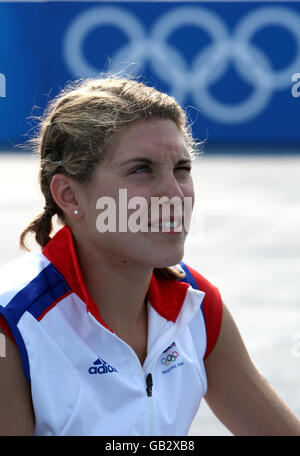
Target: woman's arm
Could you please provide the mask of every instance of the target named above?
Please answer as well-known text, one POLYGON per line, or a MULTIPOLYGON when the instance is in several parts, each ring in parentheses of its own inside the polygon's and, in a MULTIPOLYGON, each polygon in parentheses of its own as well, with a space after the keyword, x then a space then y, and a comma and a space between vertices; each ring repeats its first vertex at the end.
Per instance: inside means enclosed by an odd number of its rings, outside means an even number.
POLYGON ((234 435, 267 436, 300 436, 300 421, 280 398, 254 366, 248 354, 236 325, 228 310, 224 304, 221 331, 215 347, 205 362, 208 381, 208 388, 205 398, 209 406, 217 417, 234 435))
POLYGON ((29 436, 34 434, 35 419, 32 404, 30 388, 24 374, 20 357, 17 348, 9 338, 8 339, 0 329, 1 337, 5 336, 5 356, 0 357, 0 436, 29 436))

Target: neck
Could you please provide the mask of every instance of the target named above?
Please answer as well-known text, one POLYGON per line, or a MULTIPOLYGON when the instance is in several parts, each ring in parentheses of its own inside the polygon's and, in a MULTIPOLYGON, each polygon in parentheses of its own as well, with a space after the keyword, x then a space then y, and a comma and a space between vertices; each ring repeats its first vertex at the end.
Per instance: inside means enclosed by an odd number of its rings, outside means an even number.
POLYGON ((119 335, 124 335, 129 334, 138 326, 145 322, 147 318, 146 298, 152 274, 152 268, 141 268, 141 266, 122 262, 114 261, 110 258, 106 258, 105 254, 94 249, 89 250, 85 247, 81 250, 80 243, 76 245, 78 258, 85 284, 91 296, 98 307, 101 316, 105 323, 119 335))

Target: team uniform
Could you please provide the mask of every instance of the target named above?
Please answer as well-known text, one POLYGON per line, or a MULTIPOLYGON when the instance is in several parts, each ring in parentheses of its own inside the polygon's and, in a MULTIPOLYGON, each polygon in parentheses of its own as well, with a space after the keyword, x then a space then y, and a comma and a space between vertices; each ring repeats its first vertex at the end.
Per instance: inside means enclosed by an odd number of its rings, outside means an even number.
POLYGON ((218 289, 193 269, 182 263, 178 266, 186 272, 186 278, 182 281, 158 279, 153 273, 147 296, 148 327, 147 356, 142 366, 134 351, 110 329, 102 319, 99 310, 86 289, 79 266, 71 230, 66 226, 57 232, 41 253, 27 253, 3 268, 0 274, 0 326, 17 345, 22 360, 25 376, 30 383, 36 423, 34 435, 186 435, 207 389, 207 383, 204 362, 216 343, 220 329, 222 316, 222 302, 218 289))

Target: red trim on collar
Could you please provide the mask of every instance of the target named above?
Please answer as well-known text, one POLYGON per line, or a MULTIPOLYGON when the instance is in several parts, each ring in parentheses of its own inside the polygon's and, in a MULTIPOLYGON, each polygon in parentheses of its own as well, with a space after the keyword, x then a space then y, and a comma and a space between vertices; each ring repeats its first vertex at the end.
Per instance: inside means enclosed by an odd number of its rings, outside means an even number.
MULTIPOLYGON (((58 231, 45 247, 42 252, 47 258, 57 269, 61 273, 72 290, 85 302, 87 310, 105 327, 113 332, 102 319, 98 307, 89 293, 85 285, 77 256, 72 232, 68 226, 65 226, 58 231)), ((178 282, 174 280, 170 280, 158 279, 153 273, 148 291, 148 298, 152 306, 160 315, 168 320, 175 322, 182 307, 186 294, 187 289, 189 285, 183 282, 178 282)))
POLYGON ((76 250, 72 233, 68 226, 65 226, 58 231, 45 247, 42 252, 63 276, 70 287, 82 300, 86 305, 87 311, 91 313, 101 324, 111 331, 112 331, 101 318, 99 310, 97 306, 86 288, 81 271, 77 257, 76 250))
POLYGON ((148 291, 148 298, 153 308, 162 316, 168 320, 175 322, 178 316, 183 304, 189 284, 182 282, 178 282, 175 280, 158 279, 153 273, 148 291))

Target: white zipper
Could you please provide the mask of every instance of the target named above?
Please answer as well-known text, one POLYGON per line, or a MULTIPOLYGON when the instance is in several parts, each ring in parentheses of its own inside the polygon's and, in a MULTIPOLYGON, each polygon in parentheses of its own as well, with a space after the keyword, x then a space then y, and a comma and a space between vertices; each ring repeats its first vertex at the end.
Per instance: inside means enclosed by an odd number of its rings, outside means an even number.
POLYGON ((155 436, 155 419, 154 414, 153 399, 152 394, 149 398, 150 405, 150 436, 155 436))
POLYGON ((155 419, 153 401, 152 389, 153 385, 153 378, 152 373, 154 370, 158 358, 154 360, 150 369, 146 375, 145 374, 139 359, 138 358, 135 352, 130 345, 129 345, 115 334, 113 333, 114 336, 124 344, 128 347, 128 348, 133 354, 136 360, 143 377, 145 383, 145 389, 147 396, 149 406, 150 424, 150 436, 154 436, 155 434, 155 419), (151 388, 150 390, 147 382, 147 378, 150 374, 151 378, 151 388))
MULTIPOLYGON (((110 332, 111 335, 115 337, 129 349, 132 353, 137 362, 140 371, 143 377, 144 381, 145 389, 147 396, 149 406, 150 424, 150 436, 155 435, 155 421, 153 401, 152 393, 153 381, 152 373, 159 357, 161 354, 161 352, 157 355, 155 359, 152 363, 152 365, 146 376, 143 369, 143 368, 135 352, 130 345, 129 345, 115 334, 110 332), (152 381, 151 390, 151 394, 149 394, 148 389, 147 378, 150 373, 152 381)), ((88 311, 89 316, 104 330, 108 331, 101 323, 96 320, 94 316, 88 311)))
POLYGON ((150 374, 151 378, 151 388, 150 395, 147 387, 147 393, 149 401, 150 421, 150 436, 154 436, 155 434, 155 419, 153 402, 152 387, 154 386, 153 384, 153 380, 152 373, 154 370, 157 360, 155 360, 152 365, 152 367, 148 373, 146 377, 146 384, 148 383, 147 380, 147 379, 150 374))
POLYGON ((155 435, 154 432, 155 428, 154 417, 154 409, 153 404, 152 391, 153 381, 152 382, 151 389, 151 393, 149 396, 148 389, 147 378, 150 373, 151 377, 151 381, 152 379, 152 373, 154 365, 155 363, 156 365, 156 359, 155 361, 152 365, 152 369, 145 375, 144 371, 140 362, 135 352, 130 345, 129 345, 114 333, 111 334, 115 337, 125 345, 132 353, 137 362, 140 371, 144 380, 145 390, 147 397, 149 406, 150 422, 150 435, 155 435))

